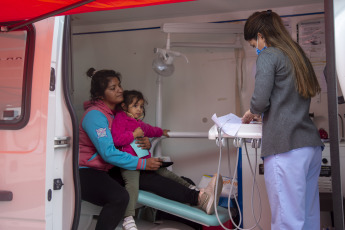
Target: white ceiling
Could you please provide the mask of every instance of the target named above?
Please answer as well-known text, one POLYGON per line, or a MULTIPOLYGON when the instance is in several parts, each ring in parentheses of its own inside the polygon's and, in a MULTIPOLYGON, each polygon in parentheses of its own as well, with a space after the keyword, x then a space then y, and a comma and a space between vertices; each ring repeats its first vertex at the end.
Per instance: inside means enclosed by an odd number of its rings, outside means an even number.
POLYGON ((323 3, 323 0, 198 0, 196 1, 179 3, 160 5, 135 8, 117 10, 113 11, 107 11, 73 15, 72 18, 74 25, 92 25, 102 23, 111 23, 126 22, 146 20, 166 18, 183 17, 188 16, 218 14, 232 12, 249 10, 266 9, 289 6, 300 5, 304 5, 318 3, 323 3))

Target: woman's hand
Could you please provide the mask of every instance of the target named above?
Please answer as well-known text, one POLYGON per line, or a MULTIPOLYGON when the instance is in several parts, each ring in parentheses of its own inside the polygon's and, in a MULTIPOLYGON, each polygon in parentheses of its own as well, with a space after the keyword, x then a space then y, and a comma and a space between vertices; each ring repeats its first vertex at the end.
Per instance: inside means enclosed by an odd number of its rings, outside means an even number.
POLYGON ((258 122, 262 122, 262 119, 260 115, 256 114, 254 114, 254 116, 253 120, 258 122))
POLYGON ((141 147, 143 149, 147 149, 148 151, 151 147, 151 143, 148 137, 138 137, 137 139, 136 137, 136 142, 134 143, 138 144, 138 147, 141 147))
POLYGON ((150 158, 146 159, 146 170, 155 170, 159 169, 162 164, 162 162, 161 164, 162 160, 158 158, 150 158))
POLYGON ((164 129, 163 130, 163 135, 167 137, 169 137, 168 132, 170 132, 170 130, 164 129))
POLYGON ((261 121, 261 116, 257 114, 252 114, 249 109, 248 111, 246 111, 242 118, 242 123, 247 124, 248 124, 252 121, 261 121))
POLYGON ((247 110, 243 116, 242 119, 242 123, 247 124, 249 124, 254 118, 254 114, 251 113, 250 110, 247 110))

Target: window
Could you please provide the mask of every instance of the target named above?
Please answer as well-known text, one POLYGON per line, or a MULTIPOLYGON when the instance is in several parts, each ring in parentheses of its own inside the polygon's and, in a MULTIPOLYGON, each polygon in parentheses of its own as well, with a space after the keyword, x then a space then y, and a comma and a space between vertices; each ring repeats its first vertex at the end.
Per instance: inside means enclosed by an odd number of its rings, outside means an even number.
POLYGON ((19 129, 25 126, 29 119, 30 100, 33 58, 34 38, 34 30, 32 26, 28 26, 23 29, 4 33, 0 33, 0 129, 19 129))

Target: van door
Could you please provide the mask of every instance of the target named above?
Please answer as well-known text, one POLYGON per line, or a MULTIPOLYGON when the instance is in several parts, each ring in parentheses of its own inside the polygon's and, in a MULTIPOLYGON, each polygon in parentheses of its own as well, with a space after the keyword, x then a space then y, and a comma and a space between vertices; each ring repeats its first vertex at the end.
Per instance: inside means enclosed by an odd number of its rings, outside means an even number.
POLYGON ((64 21, 64 17, 56 17, 47 19, 14 31, 4 33, 0 32, 0 226, 0 230, 45 229, 72 229, 75 201, 75 193, 73 175, 73 153, 72 149, 73 131, 70 113, 66 105, 63 91, 61 62, 64 21))

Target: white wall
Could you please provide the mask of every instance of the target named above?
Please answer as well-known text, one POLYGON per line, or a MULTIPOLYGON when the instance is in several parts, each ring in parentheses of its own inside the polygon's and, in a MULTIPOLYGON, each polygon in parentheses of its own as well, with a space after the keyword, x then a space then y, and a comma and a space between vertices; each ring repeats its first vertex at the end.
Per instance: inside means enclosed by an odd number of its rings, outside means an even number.
MULTIPOLYGON (((223 115, 231 112, 240 116, 249 108, 250 98, 253 91, 256 55, 254 50, 243 40, 244 50, 208 48, 171 48, 185 54, 189 59, 190 63, 188 65, 182 57, 175 60, 175 73, 171 76, 163 79, 163 123, 162 128, 180 132, 207 132, 213 124, 211 118, 212 114, 223 115), (240 63, 243 55, 243 67, 241 75, 240 63)), ((166 43, 166 35, 158 29, 150 29, 118 32, 118 30, 158 27, 164 23, 173 22, 208 22, 246 19, 253 11, 244 11, 227 14, 210 15, 142 21, 73 27, 73 72, 75 79, 75 87, 74 98, 78 115, 82 114, 82 102, 88 99, 90 82, 85 73, 89 67, 114 69, 121 72, 123 76, 123 85, 125 89, 136 89, 142 91, 148 100, 147 113, 145 121, 151 124, 155 124, 156 76, 151 66, 154 55, 153 51, 155 47, 164 48, 166 43), (97 31, 102 33, 87 33, 97 31)), ((216 171, 218 160, 218 149, 214 142, 206 139, 165 139, 163 143, 163 155, 169 155, 175 163, 174 171, 181 175, 187 176, 198 183, 203 173, 211 174, 216 171)), ((318 103, 313 99, 310 111, 315 113, 315 122, 318 128, 324 128, 328 131, 327 93, 322 93, 318 103)), ((281 15, 288 15, 323 12, 323 4, 312 5, 272 9, 281 15)), ((185 40, 205 41, 205 40, 225 42, 232 41, 234 36, 202 36, 172 35, 172 41, 185 40)), ((296 25, 299 21, 314 18, 323 17, 323 15, 288 17, 292 25, 292 35, 296 37, 296 25)), ((222 174, 227 175, 227 161, 225 157, 222 167, 222 174)), ((340 104, 339 110, 344 116, 345 110, 340 104)), ((233 156, 235 151, 232 149, 233 156)))

